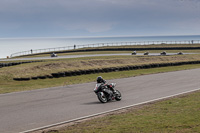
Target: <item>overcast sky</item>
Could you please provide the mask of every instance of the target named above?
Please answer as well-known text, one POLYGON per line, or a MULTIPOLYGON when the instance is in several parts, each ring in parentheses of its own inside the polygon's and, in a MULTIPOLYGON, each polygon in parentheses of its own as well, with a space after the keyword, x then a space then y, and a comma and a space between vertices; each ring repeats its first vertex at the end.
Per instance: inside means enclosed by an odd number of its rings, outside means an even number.
POLYGON ((0 0, 0 38, 33 37, 60 37, 83 36, 140 36, 163 35, 200 35, 200 0, 0 0))

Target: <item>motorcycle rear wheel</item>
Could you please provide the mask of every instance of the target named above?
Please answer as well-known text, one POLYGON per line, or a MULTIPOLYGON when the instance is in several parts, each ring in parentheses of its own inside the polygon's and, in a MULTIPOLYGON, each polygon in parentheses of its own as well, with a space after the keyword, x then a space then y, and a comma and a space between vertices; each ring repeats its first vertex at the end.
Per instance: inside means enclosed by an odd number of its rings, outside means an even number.
POLYGON ((120 101, 122 99, 121 94, 118 90, 116 90, 116 94, 114 95, 116 95, 115 99, 118 101, 120 101))
POLYGON ((98 91, 97 96, 100 102, 104 103, 108 102, 108 98, 106 97, 105 93, 101 92, 99 92, 98 91))

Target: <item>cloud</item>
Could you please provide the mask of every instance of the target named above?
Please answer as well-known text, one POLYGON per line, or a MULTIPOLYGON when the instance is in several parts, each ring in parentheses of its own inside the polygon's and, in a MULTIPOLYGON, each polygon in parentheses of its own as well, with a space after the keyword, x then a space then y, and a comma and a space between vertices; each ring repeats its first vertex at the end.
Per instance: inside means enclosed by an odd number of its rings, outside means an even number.
MULTIPOLYGON (((157 31, 159 34, 159 30, 164 30, 168 33, 167 29, 173 29, 175 26, 177 30, 177 33, 179 28, 182 33, 184 26, 192 25, 190 27, 191 30, 196 29, 200 20, 200 7, 199 9, 200 4, 199 0, 150 0, 103 0, 37 0, 0 0, 0 19, 1 17, 0 26, 1 31, 7 30, 11 35, 18 34, 14 31, 20 31, 21 34, 32 35, 37 33, 41 36, 50 31, 62 34, 69 35, 72 31, 77 33, 78 36, 84 32, 88 35, 95 34, 93 33, 103 34, 107 33, 116 32, 123 34, 129 33, 136 34, 139 30, 148 33, 157 31)), ((2 35, 0 32, 0 37, 2 35)))
POLYGON ((64 27, 68 30, 77 30, 81 29, 82 30, 86 30, 88 32, 92 33, 105 32, 111 30, 114 25, 116 25, 116 23, 114 22, 95 22, 97 21, 91 22, 92 21, 88 22, 87 21, 79 23, 76 22, 64 25, 63 27, 64 27))

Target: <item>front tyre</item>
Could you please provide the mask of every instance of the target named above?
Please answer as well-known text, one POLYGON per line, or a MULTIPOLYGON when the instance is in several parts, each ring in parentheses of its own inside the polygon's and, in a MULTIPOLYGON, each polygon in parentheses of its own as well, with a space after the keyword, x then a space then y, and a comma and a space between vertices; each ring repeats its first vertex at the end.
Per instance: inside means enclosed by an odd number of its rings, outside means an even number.
POLYGON ((97 96, 100 102, 104 103, 108 102, 108 100, 105 94, 106 93, 100 92, 99 93, 98 91, 97 96))
POLYGON ((121 98, 121 93, 117 90, 116 89, 116 94, 114 95, 116 95, 115 99, 118 101, 119 101, 123 98, 121 98))

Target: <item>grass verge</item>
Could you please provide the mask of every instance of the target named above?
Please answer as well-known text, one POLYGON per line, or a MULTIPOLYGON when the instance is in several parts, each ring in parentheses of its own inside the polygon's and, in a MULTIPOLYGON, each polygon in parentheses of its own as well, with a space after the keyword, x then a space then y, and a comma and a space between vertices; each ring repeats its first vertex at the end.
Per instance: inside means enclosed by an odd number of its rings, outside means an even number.
POLYGON ((200 68, 200 64, 195 64, 197 65, 187 65, 168 67, 164 67, 149 69, 143 69, 127 71, 122 71, 106 73, 93 74, 87 75, 76 76, 59 78, 50 79, 46 79, 42 80, 42 79, 26 81, 14 81, 8 77, 3 77, 4 79, 1 78, 0 83, 0 94, 5 93, 15 92, 20 91, 31 90, 43 88, 60 86, 64 86, 68 85, 75 84, 90 82, 95 81, 97 76, 101 75, 102 76, 107 80, 111 79, 124 78, 142 75, 148 74, 152 74, 157 73, 174 71, 190 69, 200 68))
POLYGON ((199 54, 194 54, 190 55, 182 55, 162 56, 135 56, 129 55, 125 56, 119 55, 121 56, 112 56, 92 57, 73 58, 67 59, 47 60, 43 62, 38 62, 19 65, 10 67, 2 68, 0 70, 0 77, 12 76, 16 78, 23 77, 31 77, 36 76, 49 75, 52 73, 77 70, 95 69, 99 68, 118 67, 132 65, 139 65, 155 63, 169 63, 185 61, 191 61, 200 60, 200 58, 199 54))
POLYGON ((57 131, 47 132, 50 133, 106 133, 161 133, 199 133, 200 131, 200 101, 199 99, 200 95, 200 91, 195 93, 187 94, 166 100, 160 101, 152 104, 148 104, 138 107, 134 107, 124 112, 116 114, 116 113, 108 115, 105 117, 97 118, 90 120, 77 124, 75 124, 64 129, 57 131))
POLYGON ((110 79, 123 78, 147 74, 172 71, 181 70, 187 69, 200 68, 200 65, 190 65, 171 67, 166 67, 150 69, 145 69, 129 71, 125 71, 108 73, 93 74, 87 75, 77 76, 58 78, 48 79, 44 79, 25 81, 14 81, 13 78, 24 77, 29 77, 45 75, 49 75, 52 73, 77 70, 93 69, 99 68, 124 66, 133 65, 138 65, 156 63, 164 63, 186 61, 193 61, 200 60, 199 54, 193 54, 191 55, 184 55, 162 56, 131 56, 133 55, 125 56, 114 56, 92 57, 88 57, 69 59, 47 60, 43 62, 37 62, 7 67, 0 68, 0 93, 7 93, 19 91, 30 90, 50 87, 70 85, 71 84, 76 84, 88 82, 95 81, 98 75, 102 75, 106 79, 110 79))

